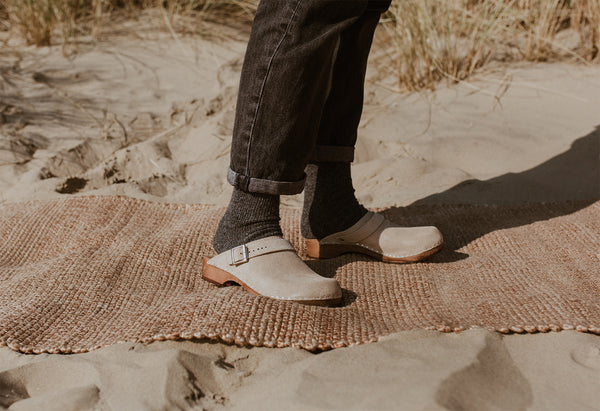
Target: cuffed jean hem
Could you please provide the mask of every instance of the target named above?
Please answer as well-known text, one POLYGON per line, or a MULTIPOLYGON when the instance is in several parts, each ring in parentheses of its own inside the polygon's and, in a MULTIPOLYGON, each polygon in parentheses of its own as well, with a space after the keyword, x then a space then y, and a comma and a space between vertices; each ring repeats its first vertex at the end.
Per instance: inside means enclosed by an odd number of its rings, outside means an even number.
POLYGON ((302 192, 305 184, 306 176, 301 180, 294 182, 279 181, 255 178, 243 175, 234 171, 229 167, 227 175, 227 181, 233 186, 245 192, 274 195, 294 195, 302 192))
POLYGON ((354 153, 355 149, 354 146, 335 146, 317 145, 314 149, 311 157, 310 162, 353 162, 354 158, 354 153))

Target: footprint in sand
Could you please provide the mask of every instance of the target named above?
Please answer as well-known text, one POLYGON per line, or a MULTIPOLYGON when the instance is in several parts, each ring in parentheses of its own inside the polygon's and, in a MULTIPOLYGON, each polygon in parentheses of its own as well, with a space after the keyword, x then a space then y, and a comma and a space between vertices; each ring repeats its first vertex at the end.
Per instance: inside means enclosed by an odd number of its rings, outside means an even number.
POLYGON ((600 370, 600 346, 590 344, 584 346, 578 347, 571 352, 571 358, 578 364, 584 367, 595 370, 600 370))

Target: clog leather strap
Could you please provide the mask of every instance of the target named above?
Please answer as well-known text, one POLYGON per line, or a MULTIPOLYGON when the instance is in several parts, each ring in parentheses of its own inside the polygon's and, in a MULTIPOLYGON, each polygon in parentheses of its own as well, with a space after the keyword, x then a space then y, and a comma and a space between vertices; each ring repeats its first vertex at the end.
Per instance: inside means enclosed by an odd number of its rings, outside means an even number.
POLYGON ((228 258, 229 265, 239 265, 248 262, 251 258, 270 253, 282 251, 296 251, 289 241, 280 237, 268 237, 270 238, 260 239, 231 249, 228 258))

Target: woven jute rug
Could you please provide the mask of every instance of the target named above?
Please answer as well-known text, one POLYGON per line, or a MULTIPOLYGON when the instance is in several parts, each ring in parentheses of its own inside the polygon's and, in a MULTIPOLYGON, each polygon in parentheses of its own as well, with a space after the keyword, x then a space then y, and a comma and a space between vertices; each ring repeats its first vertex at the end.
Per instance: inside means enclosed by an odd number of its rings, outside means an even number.
MULTIPOLYGON (((571 328, 600 334, 600 202, 580 202, 509 207, 466 206, 417 206, 383 211, 392 220, 408 225, 436 224, 446 236, 446 248, 427 262, 405 265, 384 264, 353 253, 325 261, 309 260, 309 265, 321 275, 337 278, 344 290, 344 307, 335 308, 313 307, 250 295, 238 287, 217 288, 201 279, 202 256, 212 256, 211 240, 223 209, 209 206, 163 204, 121 197, 76 197, 65 199, 8 204, 0 207, 0 342, 25 353, 83 352, 118 342, 145 342, 168 339, 213 339, 244 345, 276 347, 294 346, 310 350, 334 348, 375 341, 381 336, 400 331, 421 328, 452 332, 478 326, 502 332, 541 332, 571 328)), ((299 210, 282 210, 283 231, 304 258, 306 253, 298 231, 299 210)))

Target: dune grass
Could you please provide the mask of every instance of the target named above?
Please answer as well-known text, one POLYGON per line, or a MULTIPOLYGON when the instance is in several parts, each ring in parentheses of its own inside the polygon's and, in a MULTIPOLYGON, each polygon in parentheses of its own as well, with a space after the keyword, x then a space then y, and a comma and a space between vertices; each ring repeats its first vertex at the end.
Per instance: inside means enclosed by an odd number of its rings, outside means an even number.
MULTIPOLYGON (((600 0, 399 0, 394 2, 382 20, 382 24, 395 47, 390 51, 395 61, 400 87, 410 90, 433 88, 440 80, 457 81, 464 80, 477 70, 492 61, 544 61, 570 59, 585 63, 600 61, 600 0)), ((134 16, 142 9, 160 8, 169 19, 185 16, 193 19, 232 20, 250 22, 259 0, 0 0, 0 27, 18 32, 30 44, 41 46, 68 41, 78 35, 99 33, 110 15, 118 13, 134 16)))
POLYGON ((199 18, 243 18, 249 22, 256 7, 257 1, 251 0, 0 0, 0 25, 6 29, 12 28, 18 30, 27 43, 39 46, 47 46, 53 42, 67 42, 74 37, 80 34, 93 34, 99 31, 113 12, 124 13, 133 18, 140 9, 159 8, 165 11, 170 18, 175 16, 193 14, 199 18))
POLYGON ((492 61, 545 61, 563 59, 573 59, 583 62, 598 61, 600 22, 600 0, 404 0, 393 4, 389 13, 389 18, 385 25, 396 43, 395 55, 400 85, 411 90, 431 88, 440 80, 458 81, 466 79, 477 69, 492 61), (580 37, 575 48, 564 45, 556 38, 560 35, 580 37))

